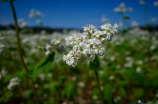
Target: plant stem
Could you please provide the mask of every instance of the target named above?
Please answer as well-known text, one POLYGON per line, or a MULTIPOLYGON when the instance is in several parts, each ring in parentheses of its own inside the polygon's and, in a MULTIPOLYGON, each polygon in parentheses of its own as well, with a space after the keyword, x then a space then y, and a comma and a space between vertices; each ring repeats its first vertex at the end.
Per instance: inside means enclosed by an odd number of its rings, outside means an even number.
POLYGON ((125 22, 124 17, 124 13, 122 13, 123 22, 123 26, 122 27, 124 31, 125 28, 125 22))
MULTIPOLYGON (((18 51, 20 59, 21 62, 23 66, 27 73, 29 73, 29 71, 24 61, 21 50, 20 39, 18 27, 16 15, 13 3, 11 0, 10 3, 12 10, 14 18, 15 27, 16 33, 17 43, 18 47, 18 51)), ((36 99, 36 103, 39 104, 40 104, 39 98, 37 94, 37 91, 36 91, 34 82, 32 78, 31 77, 32 88, 36 99)))
POLYGON ((104 104, 104 97, 102 92, 101 89, 98 76, 97 70, 98 69, 94 68, 95 73, 97 81, 97 82, 101 96, 102 104, 104 104))

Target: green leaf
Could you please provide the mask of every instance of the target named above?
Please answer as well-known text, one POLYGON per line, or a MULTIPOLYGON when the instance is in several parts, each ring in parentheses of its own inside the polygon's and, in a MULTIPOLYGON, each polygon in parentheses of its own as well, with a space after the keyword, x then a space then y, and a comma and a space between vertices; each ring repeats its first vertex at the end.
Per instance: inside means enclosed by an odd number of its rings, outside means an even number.
POLYGON ((30 74, 26 74, 26 77, 31 78, 37 76, 41 73, 46 69, 47 69, 47 70, 51 68, 53 60, 54 60, 55 53, 53 53, 45 57, 35 69, 36 70, 32 70, 34 71, 29 73, 30 74))
POLYGON ((93 68, 93 61, 90 61, 89 64, 89 66, 92 70, 93 68))
POLYGON ((0 34, 2 37, 6 35, 5 33, 1 32, 0 33, 0 34))
POLYGON ((75 83, 67 83, 65 88, 63 92, 62 91, 62 95, 65 99, 65 96, 68 100, 72 100, 73 98, 76 94, 76 90, 74 84, 75 83))
POLYGON ((53 53, 49 55, 44 58, 44 61, 43 59, 41 63, 40 61, 40 63, 36 69, 34 71, 38 70, 39 68, 45 65, 49 62, 52 62, 54 59, 55 53, 53 53))
POLYGON ((129 20, 130 19, 129 16, 123 16, 124 21, 125 20, 129 20))

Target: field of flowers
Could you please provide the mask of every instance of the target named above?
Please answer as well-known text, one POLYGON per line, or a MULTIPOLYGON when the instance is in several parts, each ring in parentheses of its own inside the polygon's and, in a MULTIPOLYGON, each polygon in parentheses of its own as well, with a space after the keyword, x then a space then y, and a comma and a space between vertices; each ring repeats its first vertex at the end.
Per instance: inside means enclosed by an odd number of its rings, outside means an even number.
MULTIPOLYGON (((31 88, 30 80, 28 79, 33 78, 35 82, 35 86, 41 103, 46 104, 100 104, 100 96, 95 77, 94 70, 90 69, 88 60, 80 63, 75 67, 68 66, 62 59, 63 55, 59 53, 55 53, 54 60, 46 63, 45 65, 41 66, 37 72, 30 75, 27 74, 24 69, 20 62, 17 50, 16 41, 15 35, 11 35, 3 34, 5 36, 1 36, 0 65, 1 71, 0 79, 1 81, 0 88, 1 86, 0 96, 0 100, 1 104, 34 104, 35 100, 35 97, 31 88), (17 82, 15 85, 11 85, 11 79, 17 82)), ((153 35, 149 34, 145 35, 131 35, 127 34, 125 35, 118 35, 114 36, 112 41, 108 42, 105 42, 105 55, 99 58, 100 64, 100 68, 98 71, 102 91, 103 91, 105 102, 111 104, 119 104, 136 103, 137 101, 142 102, 149 104, 154 104, 158 103, 158 80, 157 82, 158 76, 158 40, 158 35, 153 35)), ((59 39, 64 45, 66 34, 57 34, 49 35, 51 34, 43 35, 38 34, 32 35, 20 35, 21 39, 22 48, 22 52, 25 61, 28 67, 31 72, 35 69, 42 60, 45 60, 45 52, 37 48, 39 46, 45 45, 48 39, 59 39)))

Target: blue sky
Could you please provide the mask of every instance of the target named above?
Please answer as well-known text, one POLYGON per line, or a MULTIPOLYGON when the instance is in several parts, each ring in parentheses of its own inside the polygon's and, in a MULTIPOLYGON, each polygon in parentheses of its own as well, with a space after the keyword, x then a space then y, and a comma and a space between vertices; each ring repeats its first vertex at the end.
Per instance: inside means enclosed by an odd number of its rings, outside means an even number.
MULTIPOLYGON (((25 21, 29 23, 29 26, 40 26, 36 23, 36 19, 29 18, 29 14, 30 10, 34 8, 36 10, 40 11, 44 16, 40 19, 44 22, 44 26, 48 27, 63 28, 81 28, 86 24, 92 24, 96 26, 99 26, 103 24, 101 20, 101 18, 104 14, 109 19, 112 24, 116 23, 120 23, 122 20, 122 18, 120 14, 114 12, 113 10, 116 6, 117 8, 122 1, 126 4, 126 7, 130 7, 134 9, 134 11, 126 14, 131 18, 129 22, 128 23, 129 26, 133 20, 139 23, 139 25, 144 25, 144 12, 142 7, 143 6, 139 4, 139 0, 18 0, 14 2, 14 4, 17 16, 18 19, 23 18, 24 20, 25 21)), ((12 24, 14 23, 11 8, 9 2, 0 2, 0 24, 3 25, 12 24)), ((147 11, 148 15, 148 22, 151 23, 151 18, 156 17, 158 21, 158 8, 154 7, 153 5, 154 1, 158 1, 158 0, 146 0, 147 7, 148 7, 147 11)))

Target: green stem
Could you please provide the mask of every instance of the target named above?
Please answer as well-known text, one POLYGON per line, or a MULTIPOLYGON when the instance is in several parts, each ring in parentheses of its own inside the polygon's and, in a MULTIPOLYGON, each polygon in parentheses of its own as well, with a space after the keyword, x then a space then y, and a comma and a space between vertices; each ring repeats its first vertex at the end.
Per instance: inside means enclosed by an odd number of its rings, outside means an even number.
POLYGON ((123 24, 122 28, 125 29, 125 22, 124 17, 124 13, 122 13, 123 23, 123 24))
MULTIPOLYGON (((10 3, 12 10, 14 18, 15 25, 16 35, 18 48, 18 52, 19 54, 20 60, 23 66, 27 73, 29 73, 29 71, 24 61, 21 50, 20 40, 18 27, 16 15, 15 10, 13 4, 13 3, 11 0, 10 3)), ((39 104, 40 104, 39 98, 37 94, 37 91, 36 91, 34 82, 32 78, 31 77, 32 88, 36 99, 36 103, 39 104)))
POLYGON ((94 68, 95 73, 97 81, 97 82, 101 96, 102 104, 104 104, 104 97, 102 92, 101 89, 98 76, 97 70, 98 69, 94 68))

